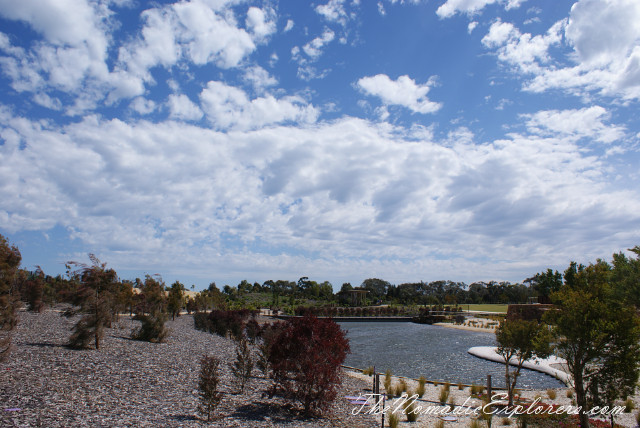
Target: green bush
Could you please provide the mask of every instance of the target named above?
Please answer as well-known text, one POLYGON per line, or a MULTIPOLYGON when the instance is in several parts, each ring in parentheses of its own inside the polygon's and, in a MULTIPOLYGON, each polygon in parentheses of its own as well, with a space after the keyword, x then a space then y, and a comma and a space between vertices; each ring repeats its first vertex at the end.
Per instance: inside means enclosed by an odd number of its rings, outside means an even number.
POLYGON ((132 338, 136 340, 146 341, 154 343, 163 342, 168 335, 168 331, 165 326, 166 315, 162 313, 157 312, 147 315, 139 315, 134 318, 141 321, 141 327, 132 333, 132 338))

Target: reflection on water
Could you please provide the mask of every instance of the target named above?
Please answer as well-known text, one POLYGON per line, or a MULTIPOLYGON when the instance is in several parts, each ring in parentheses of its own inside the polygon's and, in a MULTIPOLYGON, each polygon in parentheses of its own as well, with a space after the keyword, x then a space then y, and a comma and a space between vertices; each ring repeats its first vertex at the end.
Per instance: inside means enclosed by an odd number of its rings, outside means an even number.
MULTIPOLYGON (((422 375, 427 379, 448 381, 454 384, 461 382, 467 384, 485 384, 487 374, 492 374, 492 384, 496 386, 504 386, 504 365, 480 359, 467 353, 468 348, 475 346, 495 346, 495 335, 491 333, 481 333, 421 324, 397 322, 340 322, 341 327, 347 331, 352 353, 346 357, 346 365, 361 368, 375 366, 378 372, 385 372, 388 368, 395 375, 417 378, 422 375)), ((541 389, 563 387, 562 383, 555 379, 539 372, 523 369, 517 387, 541 389)))

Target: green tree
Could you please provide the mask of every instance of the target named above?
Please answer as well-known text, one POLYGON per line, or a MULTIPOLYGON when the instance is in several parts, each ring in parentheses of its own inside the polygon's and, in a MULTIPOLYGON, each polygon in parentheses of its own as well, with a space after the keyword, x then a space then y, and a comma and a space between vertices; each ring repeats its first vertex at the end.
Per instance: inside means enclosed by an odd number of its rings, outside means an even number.
POLYGON ((497 353, 503 357, 505 361, 505 377, 508 395, 509 406, 513 405, 514 390, 524 362, 535 357, 546 358, 551 354, 550 342, 551 338, 548 326, 542 323, 535 321, 531 321, 516 319, 502 321, 495 333, 498 345, 497 349, 497 353), (516 361, 515 369, 510 369, 509 363, 512 359, 516 361))
POLYGON ((184 305, 185 288, 183 284, 178 281, 174 282, 169 290, 168 299, 168 310, 171 314, 174 321, 177 314, 179 316, 180 311, 184 305))
POLYGON ((547 269, 547 271, 536 274, 534 277, 528 280, 531 284, 534 290, 537 292, 540 299, 540 303, 550 303, 550 298, 551 294, 559 290, 563 284, 562 279, 562 275, 556 269, 555 273, 552 269, 547 269))
POLYGON ((15 282, 16 275, 21 261, 21 256, 20 252, 16 246, 10 246, 7 240, 4 236, 0 235, 0 361, 4 361, 8 357, 11 350, 11 337, 10 333, 17 323, 16 310, 19 303, 19 299, 15 282))
POLYGON ((565 283, 562 288, 551 296, 557 310, 548 311, 544 318, 553 328, 556 354, 566 360, 576 394, 576 403, 581 408, 580 423, 582 427, 589 427, 587 410, 590 406, 603 400, 612 401, 616 393, 612 390, 617 389, 621 395, 634 390, 638 379, 640 358, 638 347, 640 340, 640 331, 636 313, 625 302, 615 298, 615 287, 611 268, 606 262, 600 260, 586 267, 572 263, 565 272, 565 283))
POLYGON ((95 349, 100 349, 100 341, 104 333, 104 329, 110 327, 115 311, 115 295, 119 288, 118 276, 114 270, 106 268, 106 263, 102 263, 94 254, 89 254, 91 265, 75 262, 67 262, 68 274, 73 281, 79 283, 75 300, 79 308, 65 312, 65 316, 73 316, 80 312, 85 315, 74 325, 74 331, 69 340, 69 346, 73 348, 87 348, 93 338, 95 349), (71 267, 77 267, 73 272, 71 267))

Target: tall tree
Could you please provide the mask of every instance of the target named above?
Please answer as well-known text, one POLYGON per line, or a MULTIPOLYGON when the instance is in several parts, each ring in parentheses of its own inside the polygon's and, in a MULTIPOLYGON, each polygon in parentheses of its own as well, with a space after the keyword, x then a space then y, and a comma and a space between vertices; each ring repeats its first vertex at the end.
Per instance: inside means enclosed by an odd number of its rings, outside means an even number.
POLYGON ((75 348, 87 348, 92 339, 96 349, 100 349, 100 341, 104 333, 104 329, 110 326, 115 313, 116 297, 119 287, 118 277, 114 269, 106 269, 106 263, 102 263, 94 254, 89 254, 91 265, 75 262, 68 262, 68 272, 71 279, 80 283, 75 299, 80 309, 68 311, 64 315, 71 316, 81 313, 85 314, 74 327, 74 331, 69 341, 69 346, 75 348), (72 270, 72 266, 77 269, 72 270))
POLYGON ((15 280, 16 274, 21 261, 21 254, 17 247, 10 245, 5 237, 0 234, 0 362, 8 358, 11 348, 11 338, 10 331, 14 328, 17 323, 16 311, 19 301, 15 280))
POLYGON ((184 300, 185 290, 184 285, 178 281, 174 282, 169 290, 168 299, 168 309, 172 316, 172 318, 174 321, 177 314, 179 316, 180 311, 184 305, 184 300))
POLYGON ((549 328, 546 324, 531 321, 516 319, 502 321, 496 331, 496 339, 498 343, 497 353, 503 357, 505 361, 505 377, 509 402, 509 406, 513 406, 513 397, 517 381, 524 363, 534 357, 545 358, 549 356, 551 352, 550 345, 551 338, 549 328), (515 369, 510 369, 510 362, 514 359, 516 363, 515 369))
POLYGON ((565 359, 574 385, 577 405, 581 408, 580 421, 582 427, 589 427, 587 410, 591 404, 598 403, 600 392, 607 391, 607 400, 612 400, 612 392, 608 389, 617 389, 621 395, 634 390, 639 375, 640 353, 637 346, 640 341, 640 331, 635 310, 631 310, 625 302, 615 298, 611 267, 606 262, 600 260, 586 267, 572 263, 565 273, 565 283, 562 288, 551 296, 558 309, 546 313, 544 319, 552 325, 556 343, 555 347, 557 355, 565 359), (615 388, 610 388, 609 381, 615 382, 615 388))

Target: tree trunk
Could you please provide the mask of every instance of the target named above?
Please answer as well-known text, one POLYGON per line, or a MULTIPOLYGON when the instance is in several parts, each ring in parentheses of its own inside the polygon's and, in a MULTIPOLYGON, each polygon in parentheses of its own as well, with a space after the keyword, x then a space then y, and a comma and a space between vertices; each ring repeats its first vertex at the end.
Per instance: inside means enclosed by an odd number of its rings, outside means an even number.
POLYGON ((582 374, 582 370, 575 370, 575 376, 574 380, 576 395, 576 401, 577 405, 580 409, 579 417, 580 423, 581 428, 589 428, 589 418, 587 412, 587 403, 586 392, 584 388, 582 374))

